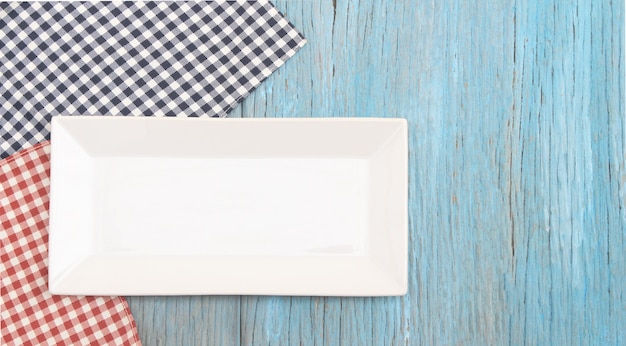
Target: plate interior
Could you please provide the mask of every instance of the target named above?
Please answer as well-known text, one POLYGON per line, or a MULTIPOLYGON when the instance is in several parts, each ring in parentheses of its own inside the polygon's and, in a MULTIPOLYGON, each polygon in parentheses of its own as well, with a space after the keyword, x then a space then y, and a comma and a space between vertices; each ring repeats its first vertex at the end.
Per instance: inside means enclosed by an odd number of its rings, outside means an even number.
POLYGON ((78 117, 54 117, 52 132, 50 256, 50 288, 55 294, 269 294, 312 295, 397 295, 406 292, 407 230, 407 181, 406 122, 400 119, 221 119, 78 117))

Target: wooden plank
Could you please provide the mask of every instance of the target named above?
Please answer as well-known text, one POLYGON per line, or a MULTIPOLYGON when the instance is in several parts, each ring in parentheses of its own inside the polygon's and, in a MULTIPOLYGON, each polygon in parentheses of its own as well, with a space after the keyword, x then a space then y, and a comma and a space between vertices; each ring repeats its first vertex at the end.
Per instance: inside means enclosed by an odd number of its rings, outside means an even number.
POLYGON ((133 316, 136 321, 140 338, 144 345, 240 345, 240 331, 239 306, 240 296, 182 296, 180 297, 127 297, 133 316))
POLYGON ((530 343, 592 343, 600 341, 612 344, 623 342, 624 313, 623 285, 611 286, 611 273, 617 271, 622 284, 624 280, 624 248, 623 235, 626 227, 620 207, 625 202, 617 197, 617 191, 623 191, 623 178, 624 112, 619 93, 619 83, 623 84, 623 64, 607 61, 613 50, 624 50, 614 40, 621 35, 616 30, 619 22, 623 28, 623 11, 588 1, 581 2, 563 7, 560 3, 523 4, 517 8, 516 47, 516 107, 513 118, 518 127, 516 149, 511 157, 518 157, 513 182, 518 187, 513 218, 515 222, 516 257, 509 304, 512 308, 511 319, 515 341, 530 343), (619 73, 622 82, 609 83, 619 73), (621 306, 621 313, 616 313, 614 305, 621 306), (611 175, 611 164, 616 165, 611 175))
POLYGON ((242 343, 248 345, 274 344, 278 345, 282 344, 287 345, 289 338, 289 320, 283 317, 290 315, 290 303, 291 299, 288 297, 259 297, 252 296, 248 297, 242 297, 241 304, 241 321, 242 325, 241 336, 242 343))

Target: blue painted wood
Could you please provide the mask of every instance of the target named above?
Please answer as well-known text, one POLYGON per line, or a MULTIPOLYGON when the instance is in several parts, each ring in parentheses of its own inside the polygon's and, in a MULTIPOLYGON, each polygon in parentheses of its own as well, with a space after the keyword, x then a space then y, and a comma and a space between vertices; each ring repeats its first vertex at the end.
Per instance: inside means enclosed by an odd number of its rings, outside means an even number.
POLYGON ((300 345, 537 344, 626 344, 626 119, 624 107, 624 3, 620 1, 413 1, 279 1, 275 3, 307 37, 310 43, 232 112, 234 117, 274 117, 375 116, 408 118, 410 130, 410 291, 405 297, 371 298, 282 297, 129 297, 144 345, 193 345, 300 345))

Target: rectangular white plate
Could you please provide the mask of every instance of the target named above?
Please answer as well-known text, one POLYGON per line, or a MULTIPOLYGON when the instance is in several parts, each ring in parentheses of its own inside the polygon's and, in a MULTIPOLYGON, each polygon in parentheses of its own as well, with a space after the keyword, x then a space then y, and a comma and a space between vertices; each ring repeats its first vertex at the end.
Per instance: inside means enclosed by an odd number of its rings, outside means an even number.
POLYGON ((192 118, 61 116, 52 120, 51 177, 49 251, 49 289, 54 294, 102 295, 157 295, 224 294, 369 296, 404 295, 407 289, 407 159, 407 125, 404 119, 319 118, 315 119, 207 119, 192 118))

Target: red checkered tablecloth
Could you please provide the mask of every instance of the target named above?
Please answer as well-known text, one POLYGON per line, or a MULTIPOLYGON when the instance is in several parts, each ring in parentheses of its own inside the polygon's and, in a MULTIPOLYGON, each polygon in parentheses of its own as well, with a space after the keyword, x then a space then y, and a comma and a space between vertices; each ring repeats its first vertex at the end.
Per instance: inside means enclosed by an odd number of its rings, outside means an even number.
POLYGON ((1 345, 47 344, 52 345, 72 344, 93 345, 140 345, 134 320, 125 299, 121 297, 91 297, 50 295, 47 285, 47 243, 49 175, 49 142, 44 142, 0 161, 0 199, 1 283, 1 345))

